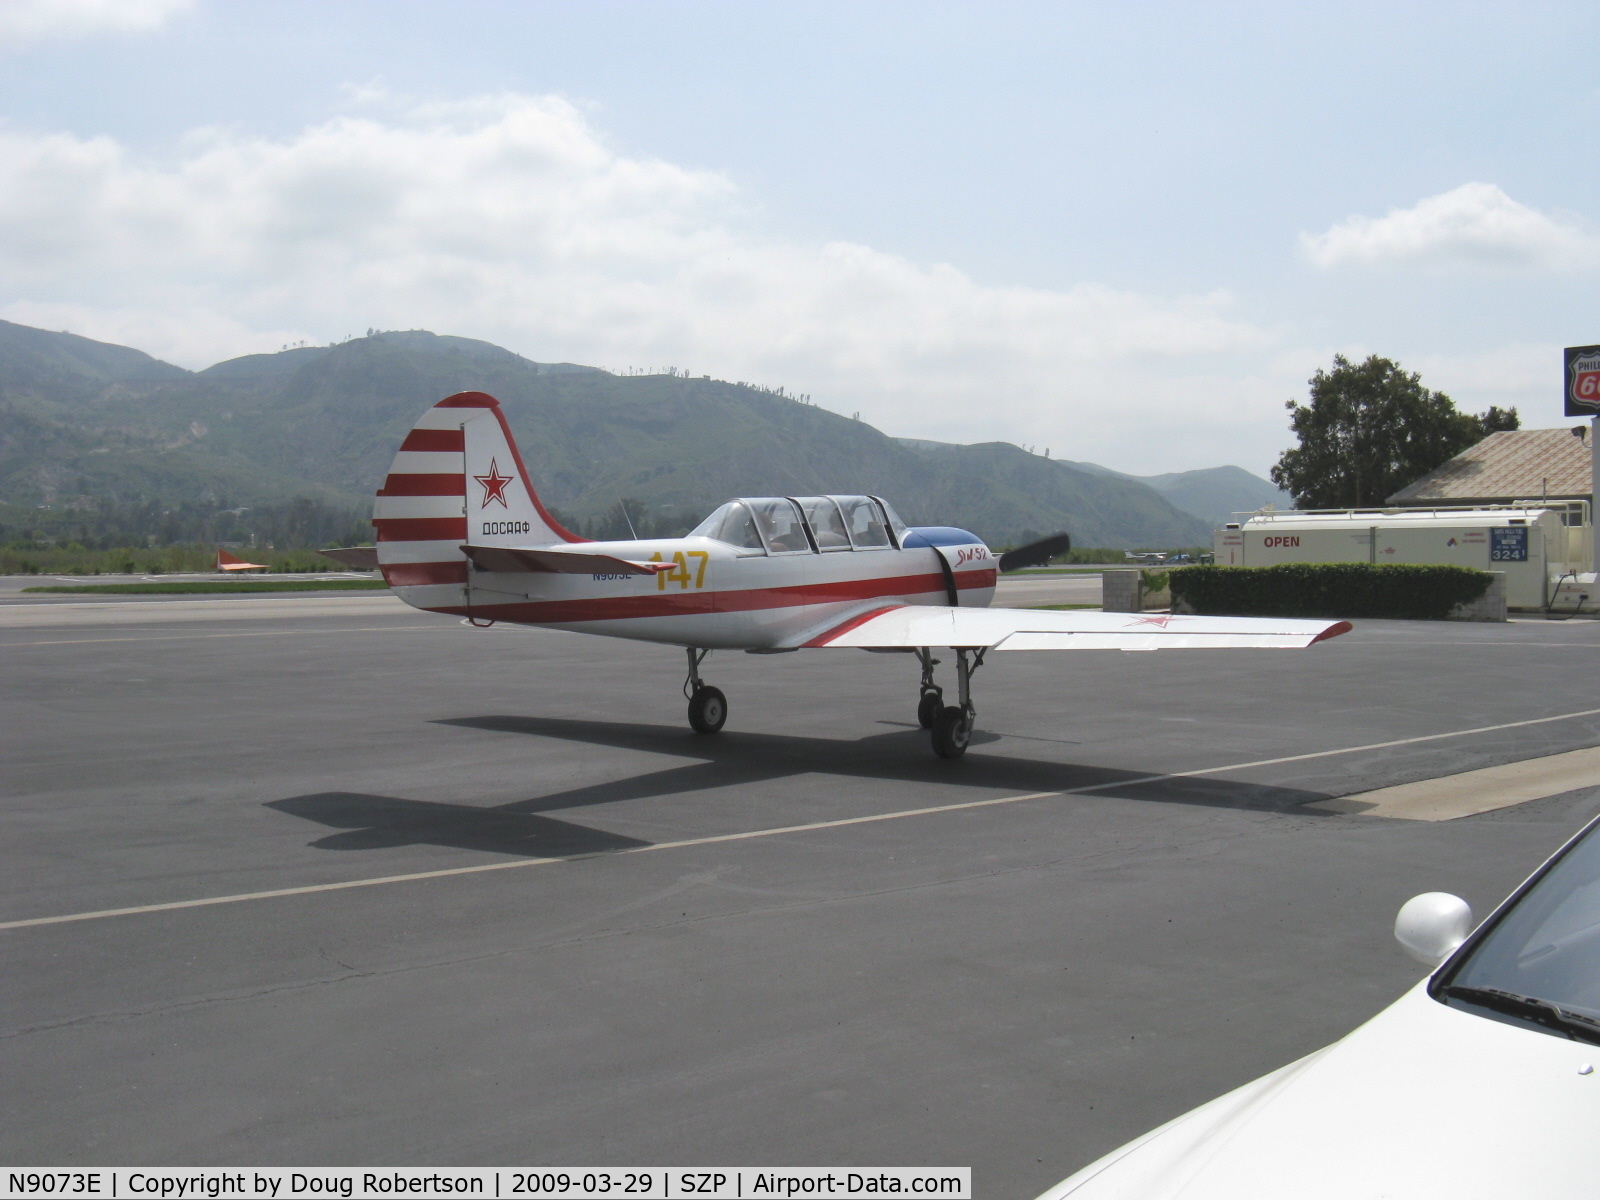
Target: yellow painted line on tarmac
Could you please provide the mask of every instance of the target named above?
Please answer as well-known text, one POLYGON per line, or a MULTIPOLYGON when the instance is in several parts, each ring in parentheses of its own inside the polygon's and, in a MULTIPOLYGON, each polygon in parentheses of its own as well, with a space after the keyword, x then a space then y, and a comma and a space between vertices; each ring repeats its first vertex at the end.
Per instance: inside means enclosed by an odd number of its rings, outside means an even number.
POLYGON ((1600 748, 1585 749, 1490 767, 1308 804, 1304 807, 1335 813, 1356 814, 1415 821, 1445 821, 1500 809, 1586 787, 1600 786, 1600 748))

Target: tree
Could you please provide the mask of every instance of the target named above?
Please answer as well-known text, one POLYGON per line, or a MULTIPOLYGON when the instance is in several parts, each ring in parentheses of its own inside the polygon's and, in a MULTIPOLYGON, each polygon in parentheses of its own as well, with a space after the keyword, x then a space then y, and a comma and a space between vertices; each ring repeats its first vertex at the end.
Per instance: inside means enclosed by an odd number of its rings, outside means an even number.
POLYGON ((1458 412, 1448 395, 1425 388, 1416 373, 1407 373, 1391 360, 1374 355, 1358 366, 1336 354, 1331 372, 1319 368, 1310 381, 1310 403, 1304 406, 1290 399, 1291 427, 1301 444, 1284 452, 1270 473, 1274 483, 1292 494, 1299 508, 1374 507, 1494 431, 1518 429, 1517 411, 1493 407, 1479 417, 1458 412))

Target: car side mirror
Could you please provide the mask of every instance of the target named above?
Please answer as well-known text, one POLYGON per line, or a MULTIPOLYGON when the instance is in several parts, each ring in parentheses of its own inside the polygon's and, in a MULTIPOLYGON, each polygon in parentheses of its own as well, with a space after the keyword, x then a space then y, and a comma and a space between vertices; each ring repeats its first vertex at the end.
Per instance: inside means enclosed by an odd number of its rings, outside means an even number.
POLYGON ((1394 926, 1394 936, 1410 957, 1430 968, 1436 968, 1463 942, 1472 928, 1473 918, 1469 905, 1456 895, 1439 892, 1430 892, 1413 897, 1400 908, 1394 926))

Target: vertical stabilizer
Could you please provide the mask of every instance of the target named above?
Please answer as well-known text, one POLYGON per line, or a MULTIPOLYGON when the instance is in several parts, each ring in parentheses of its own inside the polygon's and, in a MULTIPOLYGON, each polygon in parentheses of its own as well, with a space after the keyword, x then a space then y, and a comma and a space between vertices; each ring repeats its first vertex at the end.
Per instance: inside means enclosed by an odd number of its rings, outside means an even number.
POLYGON ((457 608, 467 606, 468 563, 461 545, 530 546, 579 541, 559 525, 540 502, 496 400, 481 392, 463 392, 446 398, 425 412, 405 438, 376 499, 374 518, 379 565, 387 582, 401 593, 408 602, 424 608, 457 608))
POLYGON ((479 393, 464 393, 441 402, 441 407, 461 400, 463 406, 454 410, 460 414, 464 446, 467 529, 466 541, 473 545, 522 546, 581 541, 561 527, 540 501, 497 402, 479 393), (485 407, 470 408, 464 403, 479 400, 487 402, 485 407))

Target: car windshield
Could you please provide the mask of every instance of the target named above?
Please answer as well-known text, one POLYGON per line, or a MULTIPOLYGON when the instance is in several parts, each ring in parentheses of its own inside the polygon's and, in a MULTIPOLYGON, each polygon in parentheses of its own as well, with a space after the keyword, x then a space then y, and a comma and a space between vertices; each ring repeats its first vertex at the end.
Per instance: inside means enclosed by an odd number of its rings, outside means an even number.
POLYGON ((1476 935, 1465 956, 1430 985, 1431 994, 1448 1004, 1480 1011, 1484 1015, 1587 1041, 1600 1040, 1600 836, 1597 822, 1539 875, 1484 931, 1476 935))

